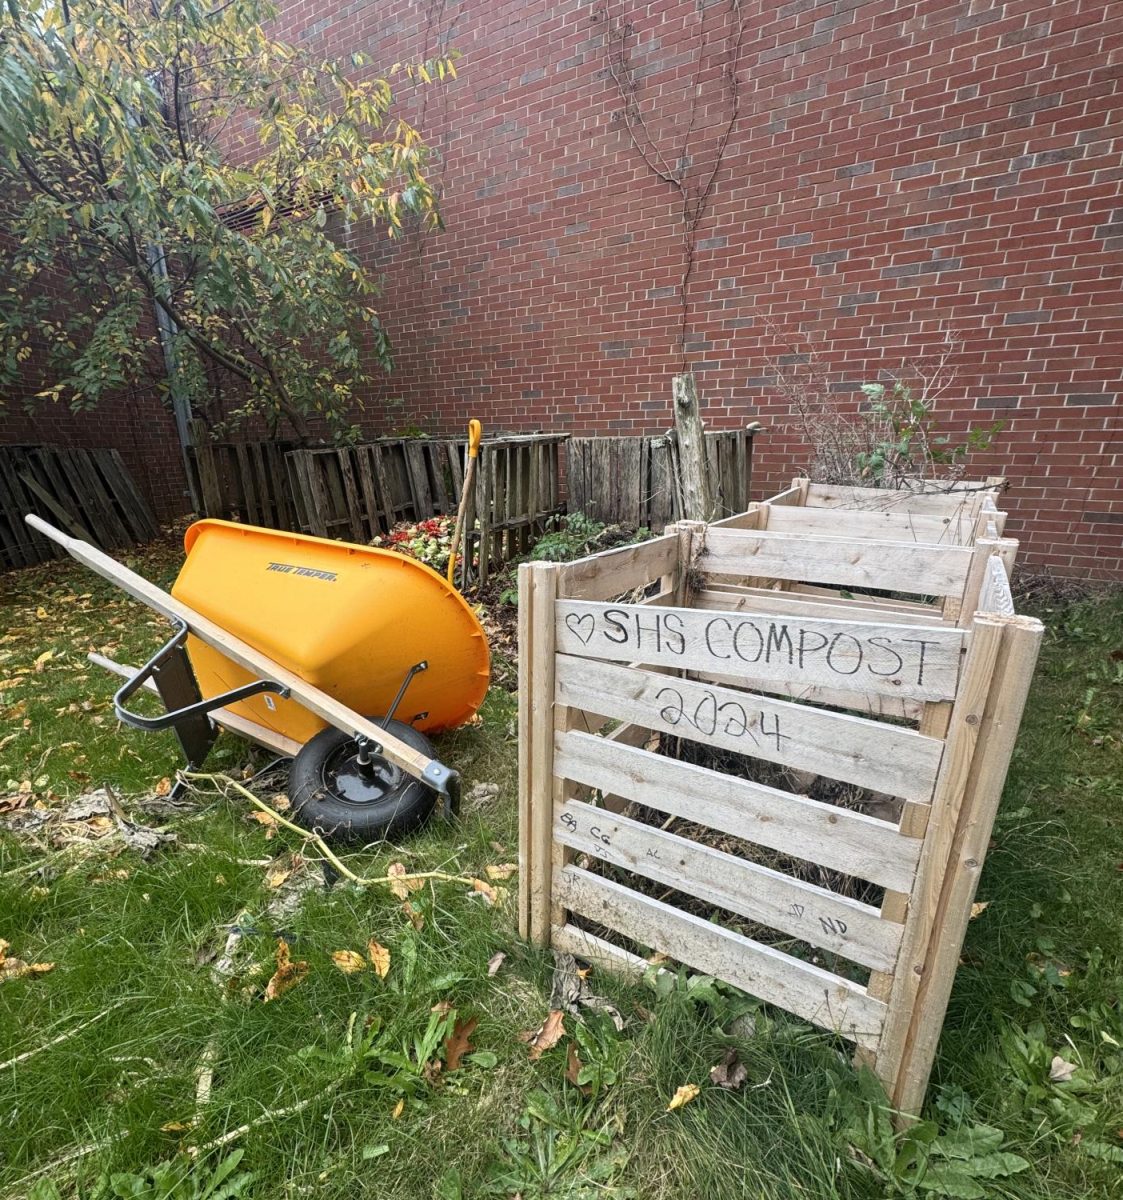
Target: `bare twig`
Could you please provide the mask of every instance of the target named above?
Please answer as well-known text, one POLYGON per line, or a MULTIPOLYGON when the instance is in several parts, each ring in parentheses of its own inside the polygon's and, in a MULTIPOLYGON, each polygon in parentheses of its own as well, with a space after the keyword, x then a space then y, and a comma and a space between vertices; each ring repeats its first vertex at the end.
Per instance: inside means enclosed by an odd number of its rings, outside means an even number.
POLYGON ((90 1026, 96 1023, 127 1002, 132 997, 126 997, 117 1001, 91 1018, 35 1048, 20 1054, 0 1064, 0 1071, 18 1065, 57 1045, 69 1040, 90 1026))
POLYGON ((456 875, 440 871, 431 871, 381 877, 361 877, 351 870, 330 848, 320 836, 291 822, 256 796, 239 782, 224 774, 181 771, 179 777, 191 783, 202 782, 209 783, 225 796, 229 789, 233 789, 262 811, 267 813, 282 826, 298 834, 316 847, 320 852, 342 876, 359 886, 387 885, 391 887, 409 882, 430 880, 454 883, 472 887, 478 882, 475 878, 456 875))
POLYGON ((210 1151, 223 1147, 236 1140, 260 1125, 296 1114, 335 1090, 341 1081, 336 1081, 315 1094, 287 1107, 266 1111, 252 1120, 200 1146, 188 1147, 186 1152, 190 1157, 195 1158, 210 1151))

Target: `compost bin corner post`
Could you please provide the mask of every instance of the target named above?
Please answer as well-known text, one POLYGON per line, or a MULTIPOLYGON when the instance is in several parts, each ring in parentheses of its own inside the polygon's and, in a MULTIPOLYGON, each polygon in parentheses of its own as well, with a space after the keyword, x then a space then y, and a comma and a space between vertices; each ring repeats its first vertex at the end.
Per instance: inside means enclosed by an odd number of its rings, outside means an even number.
POLYGON ((1043 628, 1034 618, 978 615, 973 623, 972 642, 952 720, 924 851, 910 902, 906 928, 889 1003, 889 1018, 877 1053, 876 1070, 905 1125, 920 1114, 981 871, 1039 651, 1043 628), (981 697, 969 677, 974 656, 977 668, 976 678, 987 683, 981 697))
POLYGON ((555 666, 555 612, 559 567, 548 563, 522 563, 518 575, 519 611, 519 856, 520 862, 519 933, 540 945, 548 945, 550 938, 555 666))

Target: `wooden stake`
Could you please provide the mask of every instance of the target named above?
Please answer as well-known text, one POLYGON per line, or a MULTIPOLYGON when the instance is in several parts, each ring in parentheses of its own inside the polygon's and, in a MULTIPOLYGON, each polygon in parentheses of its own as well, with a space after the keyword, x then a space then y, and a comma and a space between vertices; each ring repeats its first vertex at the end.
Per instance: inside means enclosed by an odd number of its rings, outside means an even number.
POLYGON ((707 462, 704 427, 699 406, 694 375, 689 373, 673 376, 672 392, 683 500, 682 517, 687 520, 708 521, 714 517, 714 502, 707 462))

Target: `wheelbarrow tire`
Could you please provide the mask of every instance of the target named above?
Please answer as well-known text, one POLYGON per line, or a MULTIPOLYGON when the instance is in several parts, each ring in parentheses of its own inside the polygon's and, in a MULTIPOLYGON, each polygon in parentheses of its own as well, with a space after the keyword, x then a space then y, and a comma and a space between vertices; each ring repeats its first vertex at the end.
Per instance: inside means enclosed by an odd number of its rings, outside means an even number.
MULTIPOLYGON (((418 829, 431 814, 437 801, 436 793, 425 784, 393 766, 379 756, 373 756, 379 782, 368 800, 355 793, 355 785, 362 785, 355 763, 358 747, 353 737, 330 726, 309 740, 294 759, 289 773, 289 795, 295 820, 304 827, 332 840, 367 843, 384 839, 394 839, 418 829)), ((432 745, 424 735, 405 723, 392 719, 384 725, 387 732, 431 759, 435 755, 432 745)))

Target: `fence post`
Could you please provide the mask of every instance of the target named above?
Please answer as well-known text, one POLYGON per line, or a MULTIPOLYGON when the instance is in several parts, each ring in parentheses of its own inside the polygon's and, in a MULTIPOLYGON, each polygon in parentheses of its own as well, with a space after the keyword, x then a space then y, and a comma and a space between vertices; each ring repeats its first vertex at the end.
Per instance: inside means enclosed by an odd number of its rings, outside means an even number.
POLYGON ((714 501, 708 464, 704 428, 700 412, 694 376, 687 373, 674 376, 672 381, 673 403, 682 484, 683 504, 682 518, 699 521, 710 521, 714 515, 714 501))

